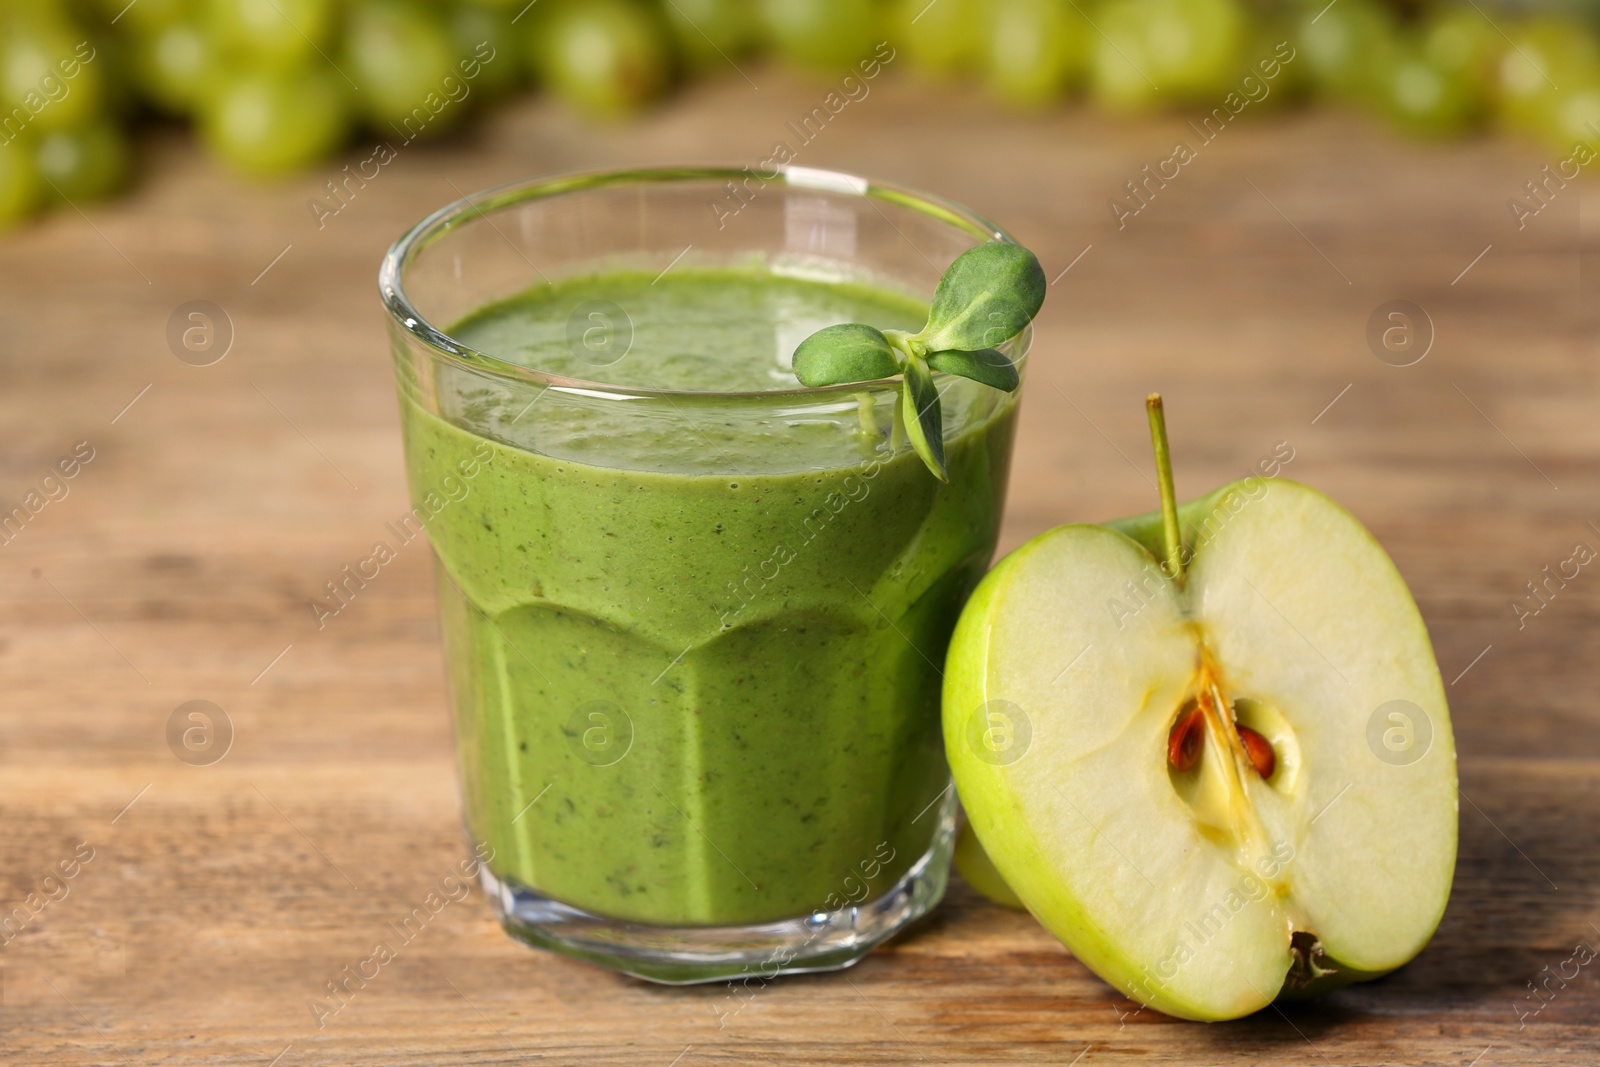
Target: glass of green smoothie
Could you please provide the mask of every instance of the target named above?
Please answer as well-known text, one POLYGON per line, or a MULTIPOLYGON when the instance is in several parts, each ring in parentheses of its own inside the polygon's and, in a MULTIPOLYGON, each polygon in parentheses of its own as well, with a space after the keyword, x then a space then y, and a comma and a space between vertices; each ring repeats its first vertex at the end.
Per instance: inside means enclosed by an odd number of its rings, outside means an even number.
MULTIPOLYGON (((934 197, 837 173, 791 167, 770 169, 673 168, 585 174, 506 185, 444 207, 406 234, 386 256, 379 279, 390 322, 414 526, 432 544, 465 820, 486 892, 508 932, 524 941, 660 982, 682 983, 843 967, 930 910, 945 889, 956 803, 941 745, 939 706, 944 650, 960 609, 992 558, 1005 490, 1019 395, 939 374, 947 484, 935 478, 898 430, 895 380, 804 389, 789 368, 796 345, 818 328, 846 321, 916 331, 942 271, 965 249, 1010 237, 980 216, 934 197)), ((1025 368, 1028 330, 1002 348, 1025 368)))

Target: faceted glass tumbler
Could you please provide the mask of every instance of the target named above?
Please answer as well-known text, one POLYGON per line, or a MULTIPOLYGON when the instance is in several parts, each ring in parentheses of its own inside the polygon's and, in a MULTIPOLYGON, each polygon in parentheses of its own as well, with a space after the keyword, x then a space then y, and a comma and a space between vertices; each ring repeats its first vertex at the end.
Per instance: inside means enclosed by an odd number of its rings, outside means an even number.
MULTIPOLYGON (((865 286, 927 302, 944 268, 969 246, 1010 237, 970 211, 926 195, 824 170, 675 168, 577 175, 505 185, 445 207, 403 236, 381 267, 416 526, 432 543, 466 830, 488 895, 508 932, 523 941, 663 983, 843 968, 932 908, 945 891, 956 803, 940 740, 940 695, 944 650, 962 605, 988 566, 996 542, 1019 396, 939 374, 950 483, 935 480, 897 426, 898 381, 740 393, 652 389, 558 376, 467 345, 450 332, 468 314, 531 289, 624 271, 733 270, 865 286)), ((626 305, 592 298, 572 307, 566 334, 573 351, 598 368, 630 358, 635 326, 626 305)), ((1028 331, 1005 347, 1025 370, 1028 331)), ((779 351, 799 344, 777 325, 779 351)))

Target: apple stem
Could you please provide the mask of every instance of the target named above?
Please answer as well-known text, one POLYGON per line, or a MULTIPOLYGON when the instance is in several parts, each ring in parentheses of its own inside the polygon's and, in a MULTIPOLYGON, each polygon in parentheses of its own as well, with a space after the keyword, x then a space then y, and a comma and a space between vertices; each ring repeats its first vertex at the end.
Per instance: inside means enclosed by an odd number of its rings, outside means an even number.
POLYGON ((1166 569, 1170 577, 1176 581, 1181 581, 1184 575, 1183 554, 1177 512, 1170 455, 1161 394, 1153 393, 1147 396, 1146 402, 1158 476, 1166 551, 1166 569))

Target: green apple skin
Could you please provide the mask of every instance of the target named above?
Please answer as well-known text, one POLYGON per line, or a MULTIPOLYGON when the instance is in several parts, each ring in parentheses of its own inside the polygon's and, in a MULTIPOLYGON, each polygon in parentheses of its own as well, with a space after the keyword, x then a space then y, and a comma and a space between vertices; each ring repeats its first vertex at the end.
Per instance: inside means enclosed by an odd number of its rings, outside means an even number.
POLYGON ((959 831, 953 855, 953 866, 966 883, 990 901, 1011 909, 1026 910, 1024 905, 996 869, 969 824, 963 824, 959 831))
MULTIPOLYGON (((1145 895, 1152 899, 1150 920, 1159 924, 1162 908, 1181 908, 1157 863, 1145 878, 1126 872, 1141 843, 1138 826, 1120 826, 1123 846, 1112 855, 1097 847, 1117 817, 1111 807, 1086 843, 1063 841, 1032 801, 1042 769, 1050 784, 1071 782, 1074 768, 1049 764, 1048 742, 1064 713, 1046 701, 1026 709, 1031 722, 1032 748, 1013 763, 981 758, 972 742, 974 710, 1018 696, 1004 685, 1006 608, 1023 584, 1040 584, 1039 558, 1052 553, 1074 559, 1084 550, 1158 569, 1164 553, 1160 512, 1123 519, 1103 526, 1071 525, 1047 531, 1008 555, 981 582, 962 613, 948 649, 944 684, 943 723, 948 759, 972 829, 1001 877, 1018 898, 1081 962, 1128 996, 1174 1017, 1205 1021, 1243 1017, 1278 999, 1298 999, 1387 974, 1415 956, 1433 935, 1443 914, 1453 876, 1457 842, 1455 752, 1443 687, 1422 618, 1393 563, 1357 519, 1317 490, 1283 479, 1250 478, 1218 489, 1177 509, 1192 583, 1211 544, 1221 544, 1227 529, 1262 540, 1260 548, 1289 558, 1272 588, 1289 590, 1330 560, 1355 569, 1334 579, 1333 590, 1354 583, 1378 598, 1365 608, 1373 632, 1368 644, 1388 643, 1393 653, 1364 659, 1427 713, 1432 729, 1431 747, 1418 763, 1427 773, 1411 802, 1426 831, 1414 842, 1374 840, 1370 853, 1347 827, 1341 855, 1346 861, 1330 880, 1348 879, 1352 898, 1370 904, 1375 881, 1402 905, 1403 920, 1379 937, 1352 936, 1362 917, 1336 905, 1326 882, 1317 888, 1323 916, 1298 914, 1292 924, 1260 933, 1250 949, 1192 964, 1184 982, 1153 981, 1151 953, 1108 914, 1107 898, 1145 895), (1292 929, 1318 932, 1319 917, 1338 930, 1352 960, 1345 964, 1332 944, 1324 963, 1339 969, 1296 988, 1290 981, 1292 929), (1215 516, 1224 516, 1224 530, 1196 548, 1199 531, 1215 516), (1408 851, 1425 855, 1420 874, 1407 874, 1408 851), (1077 869, 1092 869, 1089 889, 1070 880, 1077 869), (1033 788, 1018 772, 1034 759, 1033 788), (1103 869, 1106 888, 1091 884, 1103 869)), ((1382 773, 1398 769, 1381 765, 1371 770, 1378 794, 1342 798, 1357 801, 1327 819, 1325 831, 1366 812, 1382 832, 1398 825, 1382 794, 1382 773)), ((1303 789, 1317 783, 1317 805, 1337 799, 1340 782, 1318 782, 1318 752, 1295 751, 1296 773, 1303 789)), ((1166 775, 1165 725, 1144 764, 1128 774, 1166 775)), ((1075 635, 1052 650, 1051 674, 1085 647, 1075 635)), ((1342 724, 1338 740, 1347 761, 1354 746, 1352 719, 1342 724)), ((1268 903, 1294 905, 1295 892, 1276 885, 1268 903)), ((1310 846, 1317 837, 1301 826, 1299 852, 1329 853, 1310 846)), ((1146 704, 1176 699, 1171 691, 1146 694, 1146 704)), ((1079 578, 1070 568, 1052 576, 1062 583, 1079 578)), ((1099 652, 1123 655, 1113 638, 1099 652)), ((1302 721, 1298 729, 1313 734, 1317 724, 1302 721)), ((1307 664, 1323 663, 1307 648, 1307 664)), ((1040 618, 1039 630, 1058 620, 1040 618)), ((1279 826, 1297 826, 1286 815, 1279 826)))
MULTIPOLYGON (((970 824, 964 822, 959 830, 953 854, 953 867, 967 884, 990 901, 1010 909, 1026 911, 1026 906, 1000 874, 970 824)), ((1359 971, 1332 960, 1328 960, 1337 968, 1334 973, 1323 975, 1297 987, 1286 983, 1276 998, 1281 1001, 1294 1001, 1312 999, 1353 983, 1372 980, 1387 975, 1390 971, 1359 971)), ((1160 514, 1156 513, 1157 534, 1159 538, 1160 514)))

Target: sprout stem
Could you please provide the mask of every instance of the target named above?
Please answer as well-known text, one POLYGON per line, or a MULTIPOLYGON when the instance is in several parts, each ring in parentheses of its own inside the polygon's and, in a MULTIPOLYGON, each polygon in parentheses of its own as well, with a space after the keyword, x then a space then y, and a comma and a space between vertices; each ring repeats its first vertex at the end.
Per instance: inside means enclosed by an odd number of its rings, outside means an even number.
POLYGON ((1171 464, 1162 398, 1158 393, 1147 395, 1146 402, 1158 476, 1166 551, 1166 569, 1172 580, 1181 581, 1185 575, 1171 464))
POLYGON ((903 405, 903 400, 898 389, 892 407, 892 417, 889 448, 891 456, 897 454, 906 440, 906 433, 904 428, 903 405))

